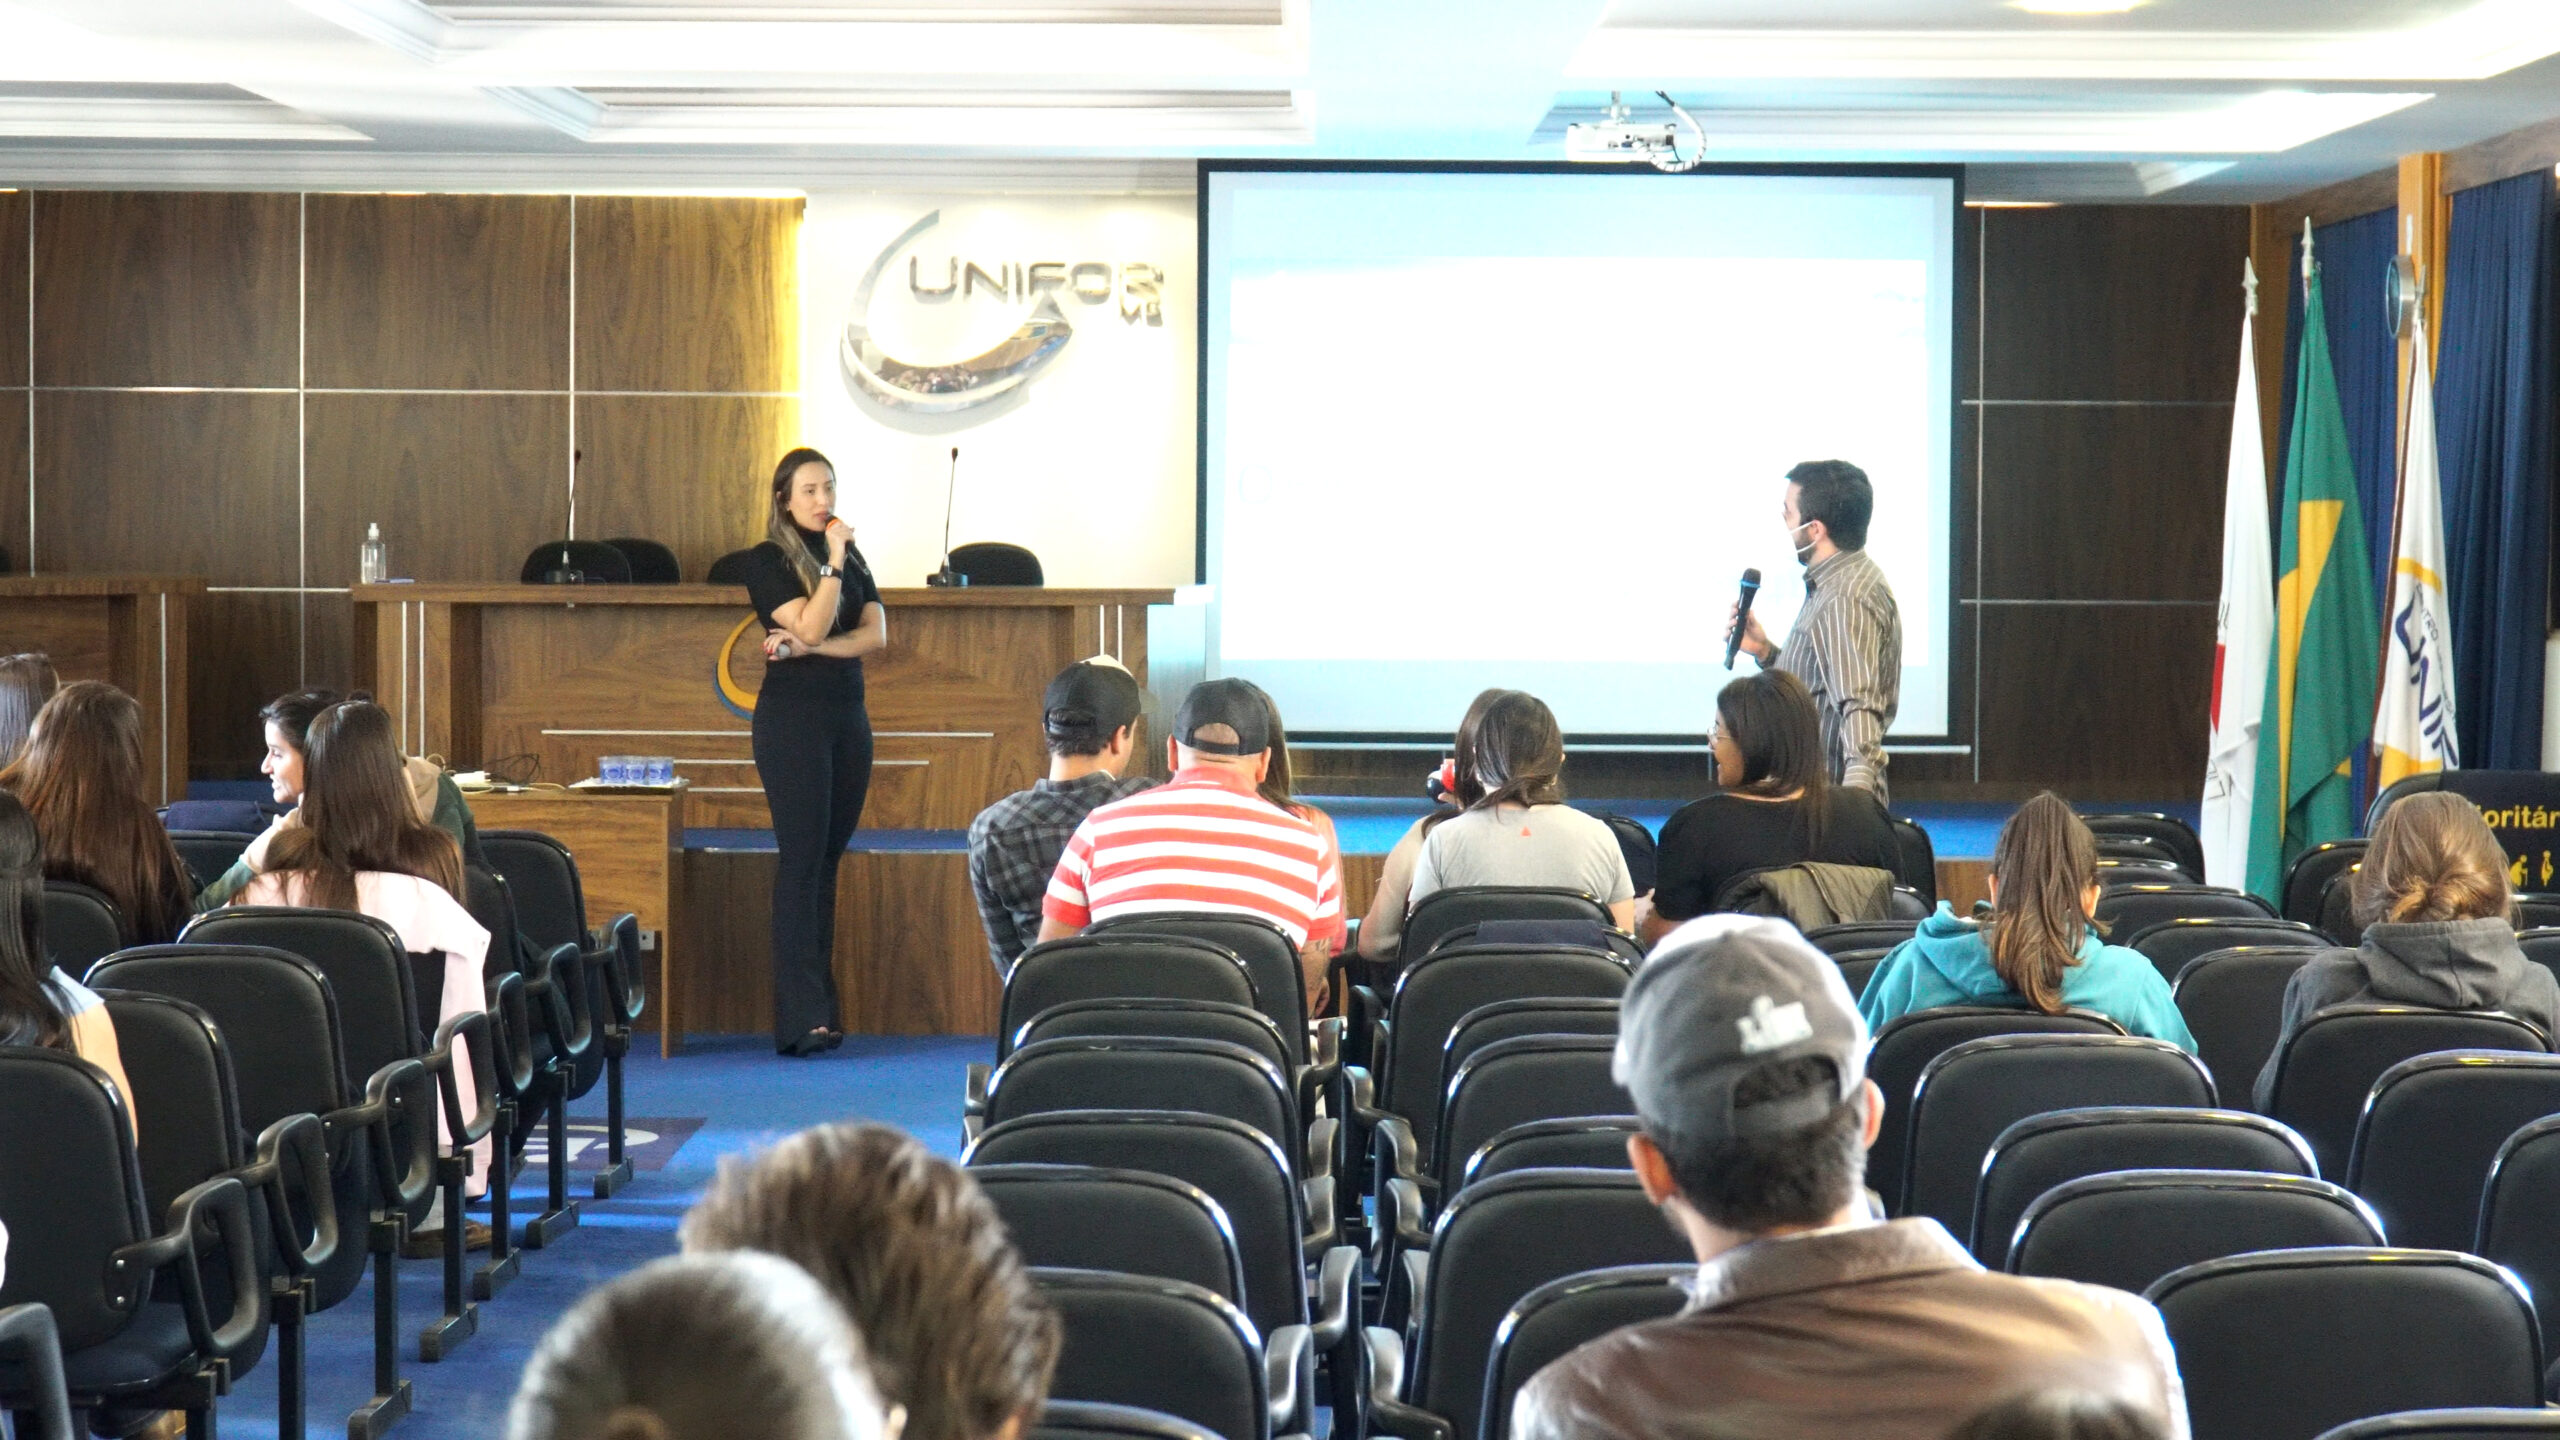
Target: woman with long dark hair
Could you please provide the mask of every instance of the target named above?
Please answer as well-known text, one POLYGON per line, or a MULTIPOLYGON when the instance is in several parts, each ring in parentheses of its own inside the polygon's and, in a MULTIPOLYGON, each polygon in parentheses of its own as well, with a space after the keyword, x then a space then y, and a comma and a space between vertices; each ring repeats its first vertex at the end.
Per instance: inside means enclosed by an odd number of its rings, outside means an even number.
MULTIPOLYGON (((1452 755, 1444 769, 1446 790, 1440 808, 1415 821, 1393 845, 1383 861, 1372 903, 1358 933, 1358 957, 1373 965, 1390 965, 1399 958, 1403 921, 1410 907, 1412 879, 1425 837, 1439 818, 1451 816, 1480 799, 1485 791, 1474 770, 1474 751, 1484 712, 1496 700, 1511 692, 1496 688, 1481 691, 1470 704, 1455 734, 1452 755)), ((1371 974, 1369 981, 1385 978, 1371 974)))
POLYGON ((1439 889, 1466 886, 1550 887, 1580 890, 1606 906, 1619 929, 1632 929, 1634 893, 1622 849, 1608 823, 1566 806, 1560 773, 1565 759, 1561 730, 1548 705, 1524 691, 1500 691, 1483 704, 1473 745, 1462 745, 1458 768, 1473 775, 1482 792, 1459 813, 1430 815, 1410 888, 1410 909, 1439 889))
POLYGON ((0 656, 0 767, 15 761, 26 745, 36 715, 59 688, 58 675, 48 656, 40 651, 0 656))
POLYGON ((837 477, 822 453, 804 446, 783 456, 770 483, 767 539, 753 549, 746 583, 752 605, 767 630, 764 647, 768 662, 752 721, 753 755, 770 810, 779 854, 772 904, 774 1042, 778 1053, 803 1057, 832 1049, 843 1040, 832 960, 838 861, 860 820, 873 764, 873 739, 866 707, 862 658, 886 647, 888 626, 878 587, 853 541, 853 528, 835 513, 837 477))
POLYGON ((69 1052, 105 1071, 132 1112, 133 1094, 121 1063, 116 1033, 101 998, 46 961, 42 932, 44 853, 37 827, 28 811, 12 795, 0 790, 0 1045, 40 1046, 69 1052))
POLYGON ((33 818, 42 842, 46 877, 85 884, 102 892, 118 907, 138 943, 171 942, 193 913, 195 886, 144 791, 140 706, 131 696, 101 681, 75 681, 61 687, 40 711, 24 752, 0 774, 0 787, 14 794, 33 818))

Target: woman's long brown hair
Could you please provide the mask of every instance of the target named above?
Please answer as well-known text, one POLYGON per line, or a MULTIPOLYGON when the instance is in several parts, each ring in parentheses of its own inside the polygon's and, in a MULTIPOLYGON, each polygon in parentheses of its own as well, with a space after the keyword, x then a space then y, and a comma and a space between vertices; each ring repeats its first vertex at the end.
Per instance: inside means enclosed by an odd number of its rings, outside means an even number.
POLYGON ((1454 774, 1454 784, 1449 793, 1459 808, 1437 807, 1423 821, 1425 835, 1439 824, 1464 810, 1473 808, 1485 797, 1486 788, 1478 768, 1478 756, 1487 714, 1495 705, 1508 697, 1522 693, 1500 688, 1487 688, 1472 700, 1455 734, 1451 768, 1454 774))
POLYGON ((2361 924, 2431 922, 2514 917, 2510 861, 2474 802, 2450 791, 2420 793, 2394 802, 2377 824, 2369 848, 2351 883, 2351 904, 2361 924))
POLYGON ((2065 1007, 2061 995, 2065 969, 2074 964, 2092 921, 2082 906, 2084 892, 2096 877, 2096 847, 2090 828, 2057 796, 2048 790, 2028 801, 2004 826, 1995 845, 1990 872, 1999 892, 1987 934, 1993 968, 2014 991, 2040 1013, 2059 1014, 2065 1007))
POLYGON ((1786 670, 1767 670, 1729 682, 1718 694, 1717 711, 1726 733, 1743 756, 1742 774, 1718 779, 1729 791, 1771 797, 1799 794, 1808 846, 1819 849, 1830 803, 1828 765, 1822 752, 1818 709, 1803 680, 1786 670))
POLYGON ((312 722, 305 741, 305 789, 299 812, 303 823, 280 831, 268 850, 268 868, 272 873, 302 875, 308 888, 301 903, 320 908, 358 909, 355 879, 360 870, 405 874, 435 883, 459 900, 464 890, 460 854, 451 836, 417 818, 389 715, 371 701, 355 700, 332 705, 312 722))
POLYGON ((0 1036, 15 1036, 43 1047, 67 1050, 74 1048, 68 1020, 47 982, 52 968, 45 955, 42 933, 43 848, 34 822, 22 805, 6 791, 0 791, 0 1036))
POLYGON ((123 913, 142 944, 173 941, 192 913, 194 888, 185 867, 144 792, 140 706, 131 696, 101 681, 75 681, 62 686, 41 709, 24 752, 0 774, 0 785, 16 795, 33 818, 42 843, 47 876, 88 885, 105 893, 123 913))

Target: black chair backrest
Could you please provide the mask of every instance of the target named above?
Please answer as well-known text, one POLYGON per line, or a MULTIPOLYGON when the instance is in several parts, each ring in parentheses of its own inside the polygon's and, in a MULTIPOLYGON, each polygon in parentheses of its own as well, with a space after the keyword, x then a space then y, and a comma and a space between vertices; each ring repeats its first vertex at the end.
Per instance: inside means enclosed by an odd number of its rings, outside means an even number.
POLYGON ((48 879, 45 884, 41 905, 44 948, 52 963, 74 977, 82 974, 99 959, 131 943, 134 937, 127 920, 108 896, 89 886, 69 881, 48 879))
POLYGON ((229 1048, 211 1015, 192 1004, 162 995, 111 990, 105 993, 106 1008, 116 1030, 121 1061, 135 1095, 129 1098, 148 1216, 165 1216, 173 1200, 190 1188, 244 1163, 245 1143, 229 1048))
POLYGON ((1836 957, 1845 953, 1889 949, 1913 937, 1918 922, 1903 920, 1846 922, 1817 928, 1804 937, 1823 952, 1836 957))
POLYGON ((1634 1113, 1632 1098, 1610 1076, 1614 1036, 1531 1034, 1500 1041, 1477 1052, 1451 1076, 1438 1133, 1439 1150, 1434 1171, 1443 1195, 1457 1190, 1466 1164, 1480 1148, 1513 1126, 1539 1120, 1634 1113))
POLYGON ((2308 947, 2280 944, 2238 946, 2196 957, 2183 968, 2173 984, 2173 999, 2218 1087, 2231 1104, 2245 1103, 2281 1033, 2284 994, 2293 975, 2319 951, 2308 947))
POLYGON ((2096 854, 2102 859, 2130 860, 2154 863, 2175 870, 2184 878, 2191 881, 2201 881, 2202 877, 2186 870, 2179 862, 2177 855, 2167 847, 2147 838, 2118 834, 2100 833, 2095 836, 2096 854))
POLYGON ((2115 941, 2148 957, 2166 981, 2174 982, 2185 966, 2202 955, 2240 946, 2326 948, 2332 943, 2314 927, 2297 922, 2259 917, 2182 917, 2156 922, 2115 941))
POLYGON ((1946 1006, 1910 1012, 1889 1022, 1876 1033, 1867 1064, 1867 1075, 1881 1090, 1887 1107, 1877 1139, 1867 1155, 1866 1183, 1891 1206, 1899 1202, 1904 1177, 1909 1109, 1913 1091, 1931 1060, 1961 1044, 1987 1036, 2053 1033, 2123 1035, 2124 1028, 2102 1014, 2073 1010, 2053 1017, 2019 1007, 1946 1006))
POLYGON ((1442 1074, 1452 1076, 1479 1051, 1492 1044, 1526 1035, 1616 1035, 1620 1002, 1613 998, 1539 998, 1497 1001, 1468 1012, 1451 1031, 1443 1047, 1442 1074))
POLYGON ((2315 1440, 2506 1440, 2507 1436, 2560 1435, 2560 1410, 2548 1407, 2529 1409, 2477 1407, 2460 1407, 2401 1412, 2350 1422, 2321 1433, 2315 1440))
POLYGON ((2237 890, 2196 885, 2141 882, 2113 886, 2102 892, 2093 917, 2115 935, 2133 935, 2163 921, 2180 918, 2211 918, 2274 919, 2273 910, 2257 897, 2237 890))
POLYGON ((1435 1226, 1428 1274, 1415 1317, 1417 1343, 1407 1358, 1406 1393, 1409 1402, 1451 1421, 1457 1436, 1475 1435, 1494 1337, 1511 1308, 1544 1283, 1584 1271, 1633 1264, 1674 1264, 1690 1257, 1689 1247, 1646 1199, 1633 1173, 1580 1170, 1517 1171, 1467 1188, 1446 1206, 1435 1226))
POLYGON ((1207 1290, 1240 1307, 1246 1304, 1245 1278, 1234 1235, 1222 1209, 1205 1192, 1181 1180, 1147 1171, 1068 1165, 973 1166, 971 1176, 995 1208, 1024 1264, 1039 1267, 1103 1270, 1182 1281, 1207 1290))
POLYGON ((630 561, 622 551, 603 541, 562 539, 543 542, 528 553, 520 569, 520 584, 599 583, 631 583, 632 577, 630 561))
POLYGON ((2229 1170, 2317 1177, 2316 1163, 2307 1142, 2277 1122, 2246 1112, 2209 1108, 2106 1106, 2056 1110, 2018 1120, 2000 1135, 1985 1158, 1976 1193, 1972 1230, 1974 1256, 1988 1268, 2001 1267, 2021 1219, 2035 1199, 2066 1182, 2094 1174, 2131 1169, 2229 1170))
POLYGON ((2560 1211, 2560 1116, 2550 1116, 2521 1127, 2501 1145, 2484 1186, 2475 1240, 2465 1248, 2513 1271, 2523 1279, 2532 1295, 2546 1298, 2560 1296, 2560 1227, 2551 1222, 2560 1211))
POLYGON ((974 542, 954 547, 950 552, 950 566, 972 586, 1039 586, 1044 584, 1043 568, 1035 553, 1024 547, 1006 542, 974 542))
POLYGON ((1261 1332, 1307 1321, 1303 1197, 1279 1143, 1254 1128, 1222 1117, 1174 1111, 1088 1110, 1024 1116, 990 1126, 971 1143, 964 1162, 973 1167, 1006 1164, 1083 1165, 1158 1173, 1194 1186, 1217 1201, 1229 1221, 1244 1267, 1247 1312, 1261 1332))
POLYGON ((1894 868, 1898 885, 1908 887, 1918 895, 1928 909, 1933 911, 1939 899, 1936 875, 1936 859, 1932 842, 1926 830, 1915 822, 1904 818, 1891 818, 1890 825, 1896 842, 1898 862, 1894 868))
POLYGON ((1292 1083, 1265 1058, 1241 1046, 1175 1037, 1084 1037, 1041 1041, 1012 1053, 995 1071, 988 1083, 986 1113, 990 1124, 1019 1116, 1065 1110, 1182 1110, 1224 1116, 1252 1126, 1289 1150, 1299 1142, 1296 1108, 1292 1083))
POLYGON ((1217 1440, 1213 1433, 1176 1416, 1137 1407, 1051 1399, 1045 1402, 1040 1419, 1028 1429, 1028 1440, 1217 1440))
POLYGON ((0 1305, 39 1303, 51 1307, 66 1356, 122 1335, 131 1317, 131 1304, 118 1305, 108 1292, 111 1253, 152 1234, 130 1122, 124 1105, 102 1073, 66 1052, 34 1047, 0 1047, 0 1156, 0 1222, 13 1236, 5 1277, 0 1283, 0 1305))
POLYGON ((1853 998, 1862 999, 1864 991, 1885 957, 1870 955, 1855 958, 1841 957, 1839 965, 1844 983, 1853 998))
POLYGON ((13 1378, 12 1406, 21 1440, 71 1440, 75 1436, 59 1339, 49 1308, 30 1303, 0 1307, 0 1368, 13 1378))
POLYGON ((1457 925, 1443 934, 1435 949, 1450 949, 1465 945, 1549 946, 1597 950, 1618 955, 1632 966, 1640 964, 1647 954, 1642 944, 1633 936, 1604 923, 1587 920, 1543 920, 1497 919, 1457 925))
POLYGON ((387 1064, 423 1054, 412 970, 398 937, 385 923, 359 913, 295 907, 234 907, 199 914, 181 935, 188 944, 264 946, 301 956, 326 976, 339 1016, 344 1058, 350 1077, 369 1076, 387 1064))
POLYGON ((2498 1152, 2509 1137, 2526 1124, 2560 1113, 2560 1055, 2501 1051, 2445 1051, 2417 1056, 2394 1065, 2376 1080, 2358 1123, 2345 1182, 2381 1215, 2394 1244, 2419 1248, 2467 1250, 2477 1234, 2482 1194, 2498 1152))
POLYGON ((1650 894, 1655 887, 1658 875, 1658 842, 1652 830, 1632 817, 1608 811, 1594 811, 1592 816, 1607 825, 1616 841, 1629 874, 1633 895, 1650 894))
POLYGON ((244 832, 200 830, 170 830, 169 836, 181 859, 202 883, 209 884, 223 875, 239 860, 256 837, 244 832))
POLYGON ((2511 1277, 2476 1257, 2451 1252, 2346 1248, 2284 1250, 2212 1260, 2171 1274, 2149 1289, 2177 1354, 2195 1440, 2260 1440, 2264 1437, 2313 1436, 2341 1422, 2410 1409, 2457 1406, 2532 1407, 2541 1401, 2541 1347, 2532 1305, 2511 1277))
POLYGON ((2356 918, 2354 911, 2354 866, 2348 871, 2332 875, 2323 890, 2315 923, 2319 929, 2340 945, 2351 947, 2360 945, 2365 926, 2356 918))
POLYGON ((1173 1036, 1223 1041, 1257 1052, 1285 1072, 1294 1066, 1278 1027, 1261 1011, 1225 1002, 1137 997, 1076 1001, 1049 1007, 1025 1022, 1012 1044, 1013 1050, 1046 1039, 1110 1036, 1173 1036))
POLYGON ((1532 1375, 1584 1343, 1624 1327, 1678 1314, 1688 1299, 1686 1283, 1698 1274, 1693 1264, 1623 1266, 1580 1273, 1543 1284, 1519 1300, 1503 1318, 1494 1336, 1480 1409, 1482 1440, 1506 1440, 1513 1400, 1532 1375))
POLYGON ((2096 860, 2096 877, 2103 890, 2139 885, 2163 885, 2192 888, 2198 883, 2172 861, 2163 858, 2100 854, 2096 860))
POLYGON ((2188 873, 2201 877, 2204 869, 2203 845, 2195 830, 2181 819, 2161 812, 2103 812, 2086 814, 2081 817, 2094 834, 2140 838, 2161 846, 2188 873))
POLYGON ((1031 1277, 1061 1318, 1063 1341, 1049 1393, 1054 1398, 1141 1407, 1171 1414, 1199 1425, 1226 1440, 1267 1440, 1270 1430, 1260 1341, 1242 1311, 1209 1291, 1176 1281, 1090 1270, 1034 1269, 1031 1277))
POLYGON ((2384 1243, 2381 1225, 2357 1197, 2336 1184, 2305 1176, 2222 1170, 2122 1169, 2068 1180, 2034 1201, 2022 1216, 2005 1267, 2012 1273, 2073 1280, 2139 1293, 2169 1273, 2206 1261, 2255 1251, 2329 1245, 2375 1246, 2384 1243))
POLYGON ((634 537, 615 537, 603 542, 622 554, 627 564, 630 582, 641 584, 677 584, 682 578, 680 564, 672 550, 660 541, 634 537))
POLYGON ((581 880, 572 854, 559 840, 539 832, 513 829, 484 829, 477 832, 489 867, 506 880, 520 930, 544 951, 562 944, 586 945, 588 924, 581 880))
POLYGON ((1077 936, 1039 944, 1024 953, 1006 979, 998 1032, 999 1059, 1010 1053, 1010 1040, 1031 1020, 1053 1006, 1083 1000, 1137 997, 1214 1001, 1262 1011, 1258 988, 1244 962, 1232 949, 1183 936, 1124 934, 1116 937, 1077 936))
POLYGON ((1446 1077, 1440 1067, 1448 1037, 1466 1016, 1484 1005, 1519 998, 1616 998, 1624 993, 1629 967, 1613 955, 1588 950, 1480 944, 1429 953, 1407 966, 1398 981, 1390 1007, 1387 1044, 1376 1086, 1380 1107, 1408 1119, 1424 1155, 1430 1154, 1446 1077))
POLYGON ((2526 1021, 2502 1013, 2445 1011, 2403 1006, 2351 1005, 2324 1009, 2280 1044, 2270 1114, 2296 1129, 2311 1143, 2324 1175, 2347 1175, 2359 1118, 2375 1083, 2396 1064, 2411 1057, 2441 1050, 2549 1050, 2548 1038, 2526 1021))
POLYGON ((716 585, 743 585, 754 572, 754 546, 725 553, 714 560, 706 572, 705 583, 716 585))
POLYGON ((1551 1168, 1631 1169, 1627 1140, 1641 1129, 1632 1115, 1567 1117, 1526 1122, 1503 1131, 1470 1154, 1460 1177, 1461 1188, 1498 1175, 1526 1169, 1551 1168))
POLYGON ((1916 1084, 1909 1113, 1908 1164, 1900 1214, 1932 1217, 1960 1237, 1969 1231, 1985 1159, 2000 1136, 2017 1121, 2052 1110, 2092 1106, 2213 1107, 2216 1097, 2212 1081, 2196 1058, 2174 1044, 2142 1037, 2067 1035, 1992 1036, 1958 1045, 1931 1061, 1916 1084))
POLYGON ((2534 927, 2520 930, 2517 937, 2519 946, 2527 959, 2553 972, 2556 979, 2560 979, 2560 927, 2534 927))
POLYGON ((1293 1069, 1306 1063, 1307 1008, 1298 947, 1272 922, 1259 917, 1230 914, 1163 912, 1114 918, 1096 923, 1084 933, 1089 937, 1109 937, 1132 933, 1186 936, 1224 947, 1242 959, 1263 1005, 1288 1046, 1286 1065, 1293 1069))
POLYGON ((1468 886, 1436 890, 1414 905, 1402 931, 1400 957, 1407 967, 1439 946, 1449 931, 1459 926, 1497 919, 1612 921, 1606 906, 1584 892, 1548 887, 1468 886))
POLYGON ((2284 917, 2317 926, 2321 919, 2321 907, 2331 880, 2358 867, 2370 841, 2360 838, 2325 841, 2306 850, 2286 867, 2280 887, 2280 908, 2284 917))
POLYGON ((2516 912, 2516 923, 2520 928, 2531 929, 2560 925, 2560 894, 2519 892, 2512 897, 2516 912))

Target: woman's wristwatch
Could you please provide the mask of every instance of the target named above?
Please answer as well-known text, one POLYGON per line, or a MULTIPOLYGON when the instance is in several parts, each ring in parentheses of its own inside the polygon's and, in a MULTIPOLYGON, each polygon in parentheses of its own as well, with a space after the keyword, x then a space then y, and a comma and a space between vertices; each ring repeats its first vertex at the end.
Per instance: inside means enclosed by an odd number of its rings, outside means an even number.
POLYGON ((831 563, 823 563, 818 567, 817 574, 821 580, 828 578, 839 578, 842 572, 831 563))

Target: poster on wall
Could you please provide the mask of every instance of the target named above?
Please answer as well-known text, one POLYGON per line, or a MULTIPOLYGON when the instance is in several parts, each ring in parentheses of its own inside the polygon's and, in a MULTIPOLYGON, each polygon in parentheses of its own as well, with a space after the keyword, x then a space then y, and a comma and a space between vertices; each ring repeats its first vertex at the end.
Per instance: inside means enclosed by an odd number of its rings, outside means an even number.
POLYGON ((1190 582, 1194 558, 1196 363, 1195 219, 1189 197, 988 197, 816 192, 809 197, 801 240, 802 413, 808 442, 827 452, 839 467, 839 503, 884 585, 917 586, 940 562, 948 485, 952 542, 1009 541, 1037 553, 1051 586, 1172 586, 1190 582))

